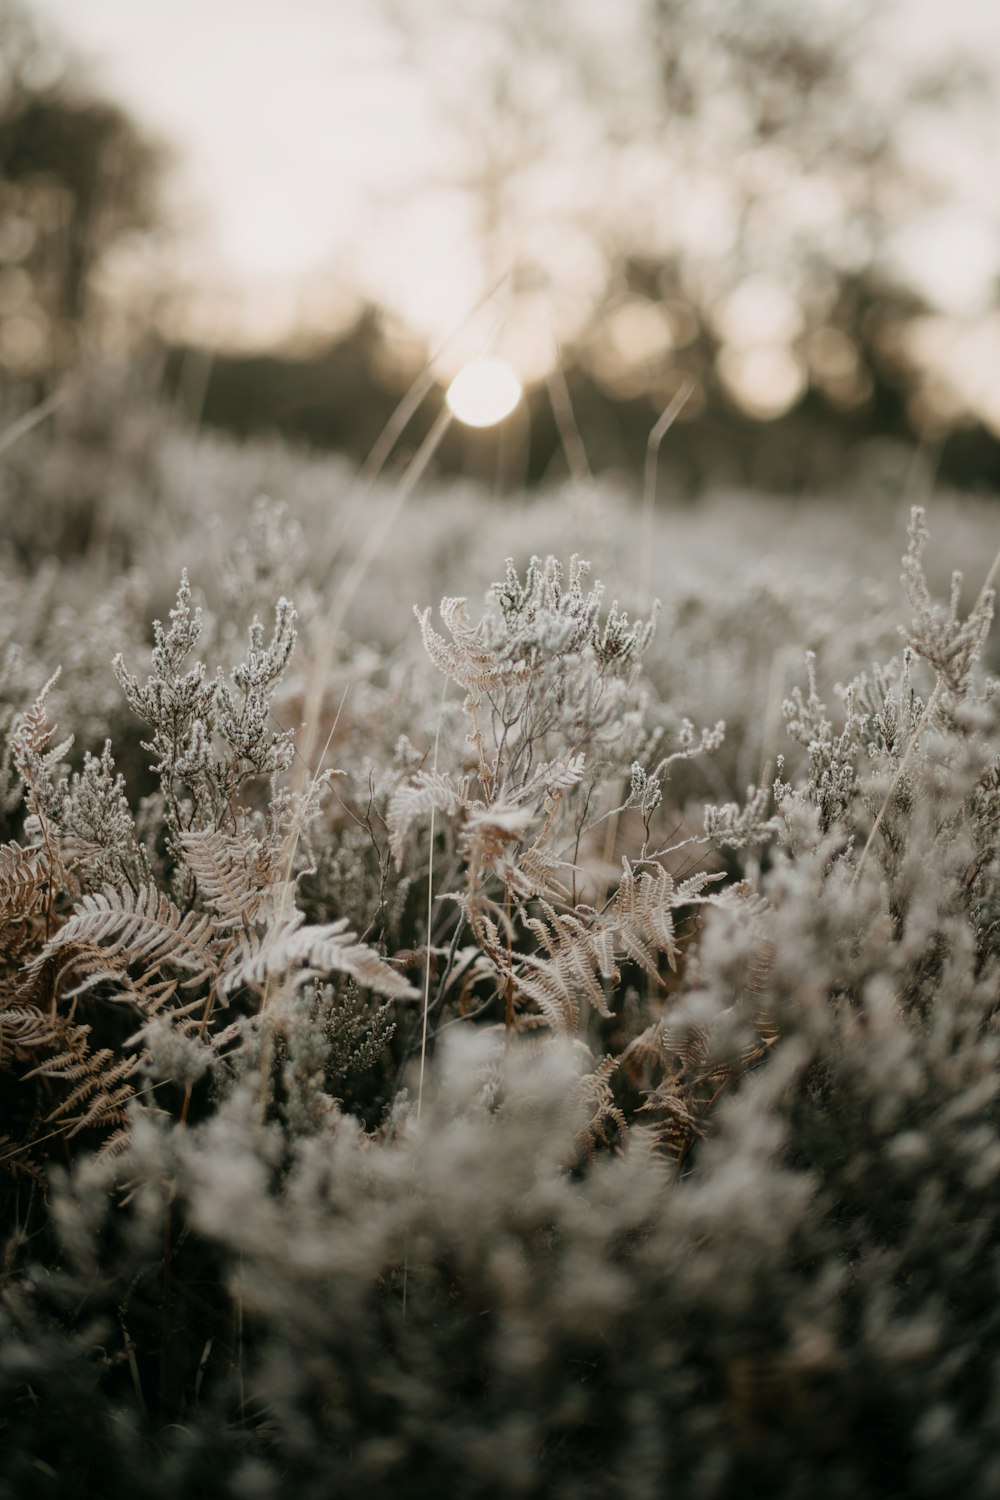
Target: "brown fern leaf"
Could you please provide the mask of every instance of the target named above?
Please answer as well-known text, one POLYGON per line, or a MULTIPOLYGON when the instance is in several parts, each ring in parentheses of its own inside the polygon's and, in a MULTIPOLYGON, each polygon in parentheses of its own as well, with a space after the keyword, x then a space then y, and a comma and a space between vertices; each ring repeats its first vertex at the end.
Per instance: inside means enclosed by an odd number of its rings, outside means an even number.
POLYGON ((23 848, 13 841, 0 847, 0 927, 29 917, 35 910, 49 874, 48 861, 43 847, 35 845, 23 848))
MULTIPOLYGON (((84 1131, 111 1136, 99 1145, 100 1154, 121 1150, 129 1135, 128 1108, 138 1093, 135 1079, 148 1055, 133 1037, 125 1045, 127 1049, 93 1046, 91 1027, 59 1014, 45 1015, 34 1007, 10 1008, 0 1016, 0 1061, 23 1087, 19 1109, 25 1119, 16 1153, 0 1159, 10 1170, 31 1169, 45 1161, 47 1143, 77 1136, 84 1131)), ((173 1013, 180 1030, 191 1029, 195 1023, 184 1018, 184 1012, 173 1013)))
POLYGON ((152 884, 139 889, 137 894, 106 888, 100 893, 84 896, 77 908, 27 969, 30 977, 56 956, 89 948, 100 949, 105 963, 111 963, 115 972, 125 965, 136 965, 146 976, 157 975, 167 966, 185 971, 184 986, 192 986, 216 974, 217 965, 213 950, 213 925, 210 918, 193 913, 184 914, 152 884))
POLYGON ((450 641, 444 639, 430 625, 431 609, 415 610, 426 651, 436 666, 471 695, 478 696, 528 681, 533 671, 525 662, 511 662, 500 657, 496 651, 483 643, 481 626, 470 627, 467 622, 467 600, 463 598, 446 598, 441 601, 440 610, 441 617, 451 637, 450 641))
POLYGON ((401 869, 407 841, 414 823, 436 811, 452 817, 468 802, 468 781, 457 783, 449 776, 421 770, 408 782, 396 788, 390 799, 387 814, 390 837, 390 847, 397 869, 401 869))
POLYGON ((775 949, 773 943, 766 941, 760 944, 747 965, 746 994, 759 997, 764 991, 775 960, 775 949))
POLYGON ((100 1161, 116 1157, 122 1154, 132 1141, 132 1131, 126 1118, 126 1123, 113 1130, 110 1136, 106 1138, 95 1154, 100 1161))
POLYGON ((712 1042, 711 1029, 685 1018, 682 1022, 662 1023, 660 1030, 661 1045, 664 1058, 678 1058, 689 1074, 696 1075, 704 1073, 711 1050, 712 1042))
POLYGON ((91 1028, 51 1009, 47 1014, 33 1005, 9 1006, 0 1013, 0 1069, 18 1082, 11 1096, 11 1111, 20 1118, 17 1144, 0 1155, 0 1163, 9 1171, 42 1172, 51 1143, 77 1135, 85 1129, 99 1132, 125 1128, 127 1108, 135 1093, 131 1078, 141 1065, 141 1054, 130 1052, 124 1055, 109 1048, 91 1048, 91 1028))
POLYGON ((542 952, 521 956, 513 975, 517 991, 535 1004, 555 1032, 574 1035, 579 1025, 581 999, 585 999, 604 1017, 611 1015, 598 975, 616 984, 620 976, 609 960, 610 955, 602 931, 592 929, 578 915, 560 915, 544 901, 541 905, 544 919, 530 918, 526 925, 539 941, 542 952))
POLYGON ((39 1050, 61 1044, 60 1031, 64 1023, 61 1018, 52 1018, 33 1005, 11 1005, 0 1011, 0 1071, 12 1071, 16 1063, 24 1063, 33 1058, 39 1050))
POLYGON ((248 837, 232 836, 220 831, 200 830, 181 833, 179 839, 186 863, 194 875, 203 899, 215 910, 215 927, 221 931, 251 926, 258 918, 265 895, 278 877, 280 860, 272 846, 248 837))
POLYGON ((20 774, 30 780, 34 766, 44 759, 50 762, 61 760, 72 744, 72 735, 54 749, 52 745, 55 733, 55 726, 49 723, 47 713, 47 697, 61 674, 61 668, 57 668, 42 688, 31 707, 19 720, 12 737, 11 746, 14 761, 20 774))
MULTIPOLYGON (((59 1101, 46 1118, 46 1124, 60 1124, 64 1135, 71 1137, 86 1129, 102 1130, 125 1125, 127 1106, 136 1093, 129 1080, 142 1064, 139 1056, 117 1057, 107 1048, 88 1053, 86 1067, 73 1088, 59 1101)), ((35 1071, 42 1077, 65 1079, 66 1072, 46 1066, 35 1071)))
POLYGON ((119 955, 109 963, 105 950, 92 944, 70 950, 59 968, 50 973, 47 987, 40 979, 36 986, 36 993, 47 997, 50 1004, 77 1000, 103 985, 102 1000, 134 1006, 146 1020, 151 1020, 169 1007, 172 1021, 178 1022, 205 1005, 200 993, 183 1005, 173 1004, 178 990, 178 978, 174 975, 160 977, 158 969, 151 969, 135 978, 128 970, 126 955, 119 955), (74 981, 71 988, 62 988, 67 979, 74 981))
POLYGON ((247 984, 262 986, 272 977, 291 975, 296 985, 316 976, 338 973, 354 979, 360 986, 390 999, 416 998, 419 992, 372 948, 357 941, 356 933, 349 930, 346 918, 326 925, 302 925, 302 914, 296 911, 283 926, 269 932, 253 954, 243 956, 222 975, 218 988, 225 994, 247 984))
POLYGON ((664 1059, 664 1022, 660 1020, 646 1028, 632 1039, 621 1054, 620 1061, 622 1067, 634 1083, 640 1086, 648 1084, 653 1074, 662 1068, 664 1059))
POLYGON ((22 1075, 22 1080, 26 1082, 38 1077, 68 1082, 74 1082, 93 1073, 93 1056, 89 1046, 90 1027, 72 1022, 63 1017, 57 1017, 53 1025, 51 1036, 44 1044, 52 1049, 32 1069, 22 1075))
POLYGON ((51 1012, 64 1000, 72 1000, 105 982, 118 986, 128 982, 127 963, 125 957, 109 958, 104 949, 95 944, 80 942, 35 954, 27 966, 26 973, 18 989, 19 998, 51 1012))
POLYGON ((618 1065, 617 1059, 609 1056, 604 1058, 595 1070, 581 1077, 574 1091, 575 1100, 583 1104, 586 1111, 586 1119, 577 1132, 575 1143, 578 1153, 589 1158, 594 1155, 599 1146, 610 1146, 617 1140, 624 1140, 627 1133, 627 1123, 624 1115, 615 1103, 610 1081, 618 1065))
POLYGON ((469 810, 462 841, 462 851, 469 867, 478 872, 491 870, 499 875, 508 863, 507 852, 511 846, 521 840, 533 821, 533 816, 529 810, 519 806, 496 803, 489 807, 474 806, 469 810))
POLYGON ((651 868, 639 869, 623 858, 623 874, 612 905, 610 924, 614 930, 615 946, 653 978, 658 978, 657 954, 664 954, 671 969, 676 971, 680 948, 675 932, 674 913, 677 909, 711 900, 702 893, 708 885, 725 877, 720 873, 700 873, 678 884, 662 865, 654 864, 651 868))
POLYGON ((666 1079, 649 1094, 639 1111, 653 1115, 652 1133, 657 1144, 667 1157, 679 1164, 684 1160, 694 1143, 704 1134, 699 1111, 693 1109, 690 1099, 678 1088, 674 1079, 666 1079))
POLYGON ((500 873, 505 885, 520 901, 527 901, 541 896, 551 901, 567 902, 571 896, 570 888, 559 880, 555 872, 569 867, 566 861, 560 860, 547 849, 540 846, 541 840, 537 838, 532 845, 520 852, 515 859, 504 860, 500 873))
POLYGON ((479 892, 452 891, 442 893, 440 898, 454 901, 466 920, 476 944, 483 952, 494 970, 498 970, 505 979, 511 977, 508 956, 501 937, 498 923, 493 920, 486 909, 486 904, 479 892))

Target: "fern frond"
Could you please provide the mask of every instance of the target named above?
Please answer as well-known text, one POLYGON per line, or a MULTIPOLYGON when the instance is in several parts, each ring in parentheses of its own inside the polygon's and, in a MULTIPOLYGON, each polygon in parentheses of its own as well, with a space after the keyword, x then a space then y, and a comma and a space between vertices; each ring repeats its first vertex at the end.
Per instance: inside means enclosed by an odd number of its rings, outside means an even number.
POLYGON ((270 977, 294 974, 295 985, 316 977, 338 973, 353 979, 362 987, 390 999, 416 998, 419 992, 370 947, 359 942, 345 919, 323 925, 301 925, 302 913, 296 913, 285 926, 269 933, 253 954, 243 957, 223 974, 218 988, 227 994, 245 984, 263 986, 270 977))
MULTIPOLYGON (((155 1016, 173 1000, 178 987, 177 975, 161 977, 156 967, 136 976, 129 972, 129 956, 127 952, 111 955, 97 943, 80 943, 37 956, 28 967, 26 979, 21 983, 17 994, 26 1001, 49 1010, 65 1002, 75 1002, 103 986, 102 999, 133 1006, 147 1018, 155 1016)), ((196 998, 186 1006, 173 1008, 173 1014, 178 1017, 204 1002, 196 998)))
POLYGON ((179 988, 176 976, 158 978, 155 969, 135 979, 122 961, 119 967, 109 967, 102 949, 92 948, 74 952, 57 976, 53 989, 60 1000, 75 1000, 102 985, 110 986, 101 997, 107 1001, 133 1005, 147 1020, 151 1020, 169 1006, 172 1020, 178 1020, 203 1007, 204 1001, 200 994, 182 1006, 171 1005, 179 988), (70 971, 76 982, 72 988, 61 993, 59 980, 70 971))
POLYGON ((43 847, 34 845, 23 848, 13 841, 0 847, 0 926, 29 917, 34 910, 39 896, 48 878, 48 861, 43 847))
POLYGON ((76 948, 100 948, 105 958, 139 966, 146 974, 159 973, 166 964, 187 973, 186 985, 193 985, 216 973, 217 965, 212 949, 212 919, 193 913, 184 914, 152 884, 133 894, 130 890, 120 893, 108 887, 100 893, 84 896, 79 906, 29 966, 29 974, 35 973, 52 958, 76 948))
POLYGON ((39 1077, 71 1083, 94 1074, 94 1055, 89 1048, 90 1027, 64 1022, 53 1031, 53 1044, 63 1046, 63 1051, 54 1051, 43 1059, 30 1071, 22 1075, 24 1082, 39 1077))
POLYGON ((541 790, 549 797, 553 797, 577 785, 584 775, 586 760, 585 753, 579 753, 563 759, 557 759, 541 765, 523 788, 517 793, 518 801, 541 790))
POLYGON ((692 1109, 690 1101, 679 1091, 673 1079, 667 1079, 650 1092, 639 1111, 654 1116, 652 1131, 654 1140, 667 1157, 676 1162, 682 1162, 696 1140, 704 1134, 698 1112, 692 1109))
POLYGON ((134 1056, 117 1059, 108 1048, 89 1054, 89 1068, 74 1089, 59 1102, 46 1118, 47 1125, 62 1122, 67 1136, 71 1137, 88 1128, 120 1127, 125 1123, 127 1106, 134 1096, 134 1088, 126 1081, 139 1069, 140 1059, 134 1056))
POLYGON ((592 1157, 599 1146, 612 1144, 613 1135, 624 1139, 628 1129, 624 1114, 614 1101, 610 1080, 618 1065, 617 1059, 607 1055, 592 1072, 583 1074, 578 1081, 571 1097, 585 1109, 586 1118, 577 1131, 575 1145, 582 1156, 592 1157))
POLYGON ((620 1059, 621 1064, 633 1082, 641 1085, 649 1080, 654 1071, 662 1067, 664 1055, 663 1037, 664 1029, 664 1021, 660 1020, 647 1027, 630 1041, 622 1053, 620 1059))
POLYGON ((467 600, 459 598, 447 598, 441 601, 440 612, 452 638, 447 641, 430 626, 431 609, 415 610, 427 654, 437 667, 469 693, 478 696, 529 681, 532 675, 532 668, 524 662, 503 661, 493 647, 483 644, 481 627, 469 628, 465 618, 467 600))
POLYGON ((221 931, 251 925, 258 919, 265 894, 278 876, 280 861, 272 847, 247 837, 232 836, 217 830, 198 830, 181 832, 178 839, 187 865, 195 877, 202 897, 215 910, 215 927, 221 931))
POLYGON ((519 853, 515 859, 505 860, 500 872, 506 887, 522 902, 541 896, 551 901, 567 902, 570 896, 570 888, 557 878, 556 870, 572 868, 567 862, 556 857, 537 840, 533 844, 519 853))
POLYGON ((387 815, 390 837, 390 847, 397 869, 401 868, 407 840, 414 823, 435 811, 454 817, 468 802, 468 781, 457 783, 451 776, 435 772, 419 771, 411 781, 397 787, 390 799, 387 815))
POLYGON ((15 763, 22 776, 27 776, 35 763, 43 761, 51 763, 62 759, 73 743, 72 735, 53 749, 55 727, 49 723, 47 712, 48 695, 62 673, 58 667, 44 685, 32 705, 17 723, 12 738, 12 749, 15 763))
POLYGON ((126 1123, 113 1130, 111 1135, 104 1141, 96 1153, 97 1160, 107 1160, 121 1155, 131 1143, 133 1136, 126 1117, 126 1123))
POLYGON ((506 853, 510 846, 521 840, 534 821, 533 815, 528 809, 498 802, 488 807, 475 806, 469 811, 462 839, 462 851, 471 870, 492 870, 498 873, 507 862, 506 853))
POLYGON ((699 873, 677 884, 662 864, 640 869, 623 858, 623 874, 614 898, 610 920, 614 930, 616 946, 653 978, 658 975, 657 954, 664 954, 671 969, 675 971, 680 950, 675 931, 674 913, 677 909, 711 899, 702 895, 707 886, 724 878, 721 873, 699 873))
POLYGON ((598 981, 597 974, 615 984, 620 977, 609 957, 608 945, 578 916, 557 914, 547 903, 541 903, 545 919, 530 918, 526 924, 545 952, 521 956, 513 977, 519 992, 535 1003, 552 1028, 559 1033, 573 1035, 579 1027, 580 1001, 585 1000, 604 1017, 610 1016, 603 988, 598 981))
POLYGON ((12 1005, 0 1011, 0 1070, 9 1071, 15 1062, 24 1062, 38 1050, 58 1044, 64 1023, 45 1014, 38 1007, 31 1005, 12 1005))

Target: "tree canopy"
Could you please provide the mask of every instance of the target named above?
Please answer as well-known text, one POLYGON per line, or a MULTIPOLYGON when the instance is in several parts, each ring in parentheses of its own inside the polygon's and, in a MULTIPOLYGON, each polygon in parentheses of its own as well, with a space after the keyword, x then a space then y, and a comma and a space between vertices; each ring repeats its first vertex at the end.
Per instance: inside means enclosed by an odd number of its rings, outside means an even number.
POLYGON ((73 362, 93 316, 95 274, 109 252, 128 235, 149 230, 159 222, 157 193, 164 156, 161 147, 148 140, 126 111, 90 84, 83 67, 14 0, 0 0, 0 367, 12 378, 44 378, 73 362))

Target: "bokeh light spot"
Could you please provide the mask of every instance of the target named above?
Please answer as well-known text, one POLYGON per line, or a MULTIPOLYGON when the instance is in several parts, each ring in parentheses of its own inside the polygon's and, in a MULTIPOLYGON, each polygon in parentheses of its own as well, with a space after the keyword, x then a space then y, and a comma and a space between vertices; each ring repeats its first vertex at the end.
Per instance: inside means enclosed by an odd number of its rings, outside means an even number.
POLYGON ((483 428, 499 424, 514 410, 522 396, 521 382, 512 367, 504 360, 496 358, 481 358, 464 365, 449 387, 446 396, 447 406, 459 421, 471 427, 483 428))

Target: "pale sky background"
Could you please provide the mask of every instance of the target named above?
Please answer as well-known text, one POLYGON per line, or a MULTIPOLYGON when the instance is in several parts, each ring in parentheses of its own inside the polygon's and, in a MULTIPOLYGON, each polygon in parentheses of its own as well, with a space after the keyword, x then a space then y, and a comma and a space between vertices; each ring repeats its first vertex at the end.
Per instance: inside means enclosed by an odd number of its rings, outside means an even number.
MULTIPOLYGON (((348 316, 358 292, 376 298, 434 341, 463 315, 497 269, 482 266, 470 203, 446 185, 469 166, 468 142, 442 125, 429 77, 402 65, 399 38, 386 23, 379 0, 33 0, 32 11, 51 20, 87 56, 98 80, 177 153, 171 194, 182 224, 183 270, 190 286, 203 288, 199 316, 225 339, 237 326, 256 340, 278 336, 298 318, 348 316), (415 195, 413 183, 435 177, 442 185, 438 192, 415 195)), ((947 180, 956 200, 947 213, 907 227, 898 252, 921 287, 953 318, 979 320, 991 303, 1000 251, 1000 194, 996 190, 1000 118, 993 138, 933 127, 913 134, 912 151, 947 180)), ((600 149, 577 120, 562 182, 557 170, 539 184, 536 205, 527 200, 519 230, 538 259, 566 268, 566 295, 585 298, 600 282, 601 261, 576 228, 586 204, 571 201, 589 177, 579 166, 600 149)), ((1000 76, 1000 0, 886 0, 884 28, 892 63, 935 56, 960 41, 1000 76)), ((580 21, 638 69, 650 61, 628 42, 632 0, 579 0, 580 21)), ((709 189, 692 196, 687 234, 717 240, 722 212, 709 189)), ((462 38, 442 26, 441 53, 456 70, 463 67, 462 38)), ((411 2, 425 27, 446 16, 437 0, 397 0, 404 11, 411 2)), ((978 379, 1000 348, 1000 330, 994 344, 976 354, 978 379)))

